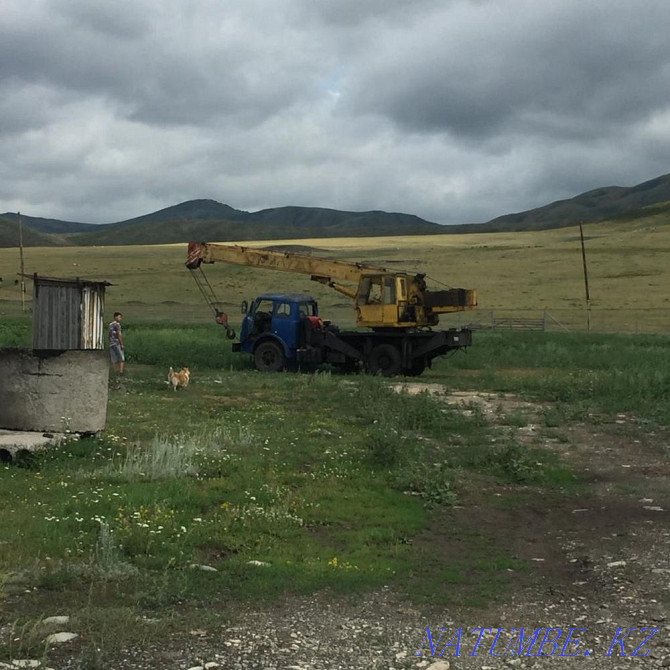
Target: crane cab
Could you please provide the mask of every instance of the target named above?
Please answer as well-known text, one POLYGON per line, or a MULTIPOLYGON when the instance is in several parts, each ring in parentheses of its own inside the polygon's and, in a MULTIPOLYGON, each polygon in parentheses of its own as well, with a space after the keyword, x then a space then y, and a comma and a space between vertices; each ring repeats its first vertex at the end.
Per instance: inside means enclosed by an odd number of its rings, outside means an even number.
POLYGON ((407 276, 403 275, 381 274, 366 274, 360 278, 355 304, 357 324, 375 328, 384 327, 397 327, 402 320, 404 327, 411 320, 408 308, 407 276))
POLYGON ((366 273, 361 276, 355 296, 355 306, 358 326, 370 327, 376 330, 393 329, 403 329, 438 325, 439 314, 473 308, 478 303, 475 290, 451 289, 439 291, 428 291, 422 274, 412 275, 404 273, 366 273))

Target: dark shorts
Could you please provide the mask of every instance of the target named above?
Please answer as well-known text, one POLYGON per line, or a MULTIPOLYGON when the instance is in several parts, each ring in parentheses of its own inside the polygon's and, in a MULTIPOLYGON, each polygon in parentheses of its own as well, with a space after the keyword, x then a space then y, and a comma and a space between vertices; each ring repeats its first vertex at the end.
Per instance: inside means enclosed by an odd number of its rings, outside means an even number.
POLYGON ((112 363, 116 363, 123 362, 125 359, 124 352, 120 345, 116 344, 117 345, 110 345, 110 358, 112 363))

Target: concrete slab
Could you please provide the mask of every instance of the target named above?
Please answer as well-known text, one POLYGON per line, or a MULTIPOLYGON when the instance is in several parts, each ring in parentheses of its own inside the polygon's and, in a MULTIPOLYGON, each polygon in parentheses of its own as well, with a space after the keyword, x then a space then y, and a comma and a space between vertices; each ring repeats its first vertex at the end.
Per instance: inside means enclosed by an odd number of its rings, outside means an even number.
POLYGON ((59 433, 47 433, 31 431, 20 431, 0 429, 0 462, 7 462, 13 460, 19 452, 34 451, 58 444, 73 436, 71 434, 59 433))

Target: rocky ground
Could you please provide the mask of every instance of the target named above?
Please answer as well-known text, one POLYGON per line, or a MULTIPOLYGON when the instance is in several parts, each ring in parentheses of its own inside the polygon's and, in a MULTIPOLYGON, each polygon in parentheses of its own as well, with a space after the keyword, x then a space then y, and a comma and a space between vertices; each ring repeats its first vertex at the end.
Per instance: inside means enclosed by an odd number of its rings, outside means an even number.
POLYGON ((417 542, 437 543, 446 560, 468 550, 453 538, 473 526, 530 568, 512 575, 512 586, 503 601, 476 607, 443 605, 415 606, 401 599, 389 588, 350 599, 328 593, 292 598, 268 607, 229 608, 222 602, 222 615, 205 630, 189 630, 158 645, 118 650, 111 658, 83 657, 76 639, 54 647, 45 666, 60 670, 75 668, 106 668, 124 670, 219 668, 238 670, 361 670, 532 668, 547 664, 577 664, 587 668, 670 667, 670 469, 669 431, 640 429, 634 417, 620 414, 612 424, 588 419, 560 429, 560 437, 536 423, 539 408, 509 396, 470 395, 445 397, 445 402, 460 403, 466 412, 476 402, 493 423, 500 415, 499 404, 526 417, 525 425, 504 428, 517 431, 519 440, 543 445, 569 460, 590 482, 587 494, 555 493, 544 497, 530 496, 526 504, 493 507, 489 501, 506 493, 502 487, 480 488, 464 493, 458 507, 447 509, 417 542), (519 655, 518 628, 523 628, 524 641, 519 655), (527 646, 536 629, 542 629, 532 646, 527 646), (536 655, 547 632, 541 656, 536 655))

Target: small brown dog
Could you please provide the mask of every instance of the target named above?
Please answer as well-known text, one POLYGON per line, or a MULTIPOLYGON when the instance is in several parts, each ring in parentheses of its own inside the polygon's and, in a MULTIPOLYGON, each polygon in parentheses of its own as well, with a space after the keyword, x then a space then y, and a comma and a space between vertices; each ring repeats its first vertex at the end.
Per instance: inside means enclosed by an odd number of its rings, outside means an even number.
POLYGON ((186 388, 190 380, 190 372, 188 367, 182 367, 180 371, 176 372, 170 367, 168 375, 168 382, 172 387, 175 392, 178 387, 186 388))

